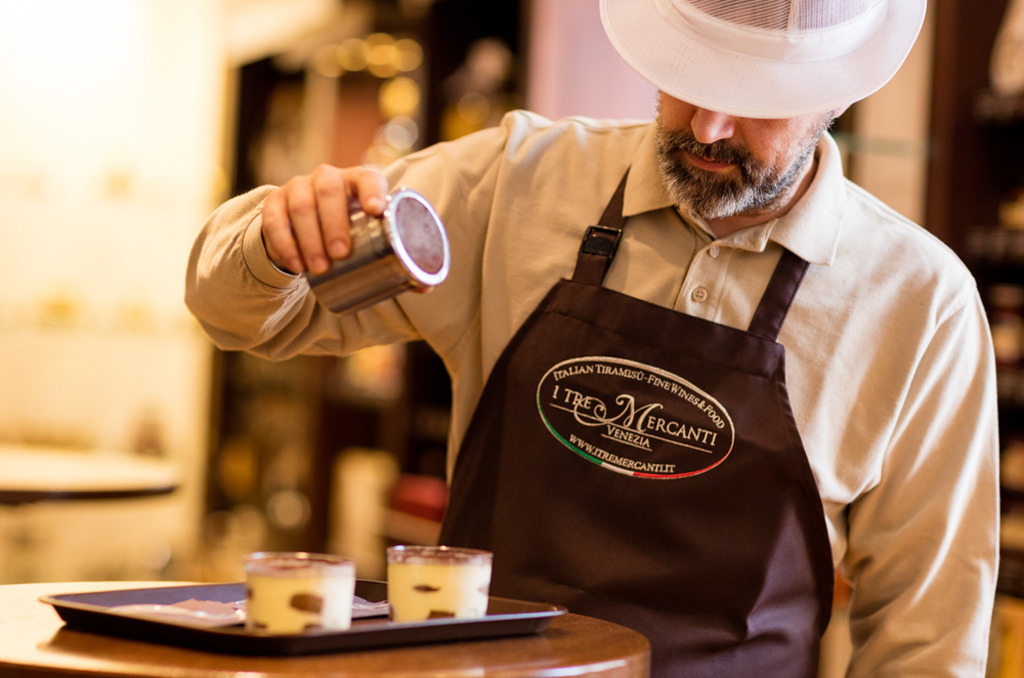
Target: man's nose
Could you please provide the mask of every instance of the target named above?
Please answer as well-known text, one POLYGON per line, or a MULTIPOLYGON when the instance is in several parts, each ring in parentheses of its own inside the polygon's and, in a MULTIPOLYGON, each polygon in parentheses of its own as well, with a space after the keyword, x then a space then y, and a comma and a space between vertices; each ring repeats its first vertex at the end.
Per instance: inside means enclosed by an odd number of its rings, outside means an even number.
POLYGON ((735 134, 736 117, 697 107, 690 123, 693 134, 697 141, 708 145, 719 140, 731 138, 735 134))

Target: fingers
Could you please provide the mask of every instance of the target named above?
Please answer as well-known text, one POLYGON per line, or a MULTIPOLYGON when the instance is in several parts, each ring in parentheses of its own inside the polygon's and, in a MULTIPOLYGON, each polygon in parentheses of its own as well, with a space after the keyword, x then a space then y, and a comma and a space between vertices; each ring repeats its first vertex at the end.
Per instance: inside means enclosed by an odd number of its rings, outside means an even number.
POLYGON ((387 181, 380 173, 364 168, 344 169, 323 165, 310 174, 295 177, 271 193, 265 201, 262 211, 262 236, 269 256, 276 265, 296 274, 308 271, 318 274, 328 271, 331 259, 342 259, 350 254, 349 207, 359 207, 372 216, 380 215, 384 208, 388 188, 387 181))
POLYGON ((292 233, 307 270, 316 274, 326 272, 330 265, 325 251, 314 183, 306 179, 291 179, 285 187, 289 187, 287 195, 288 211, 292 233))
POLYGON ((385 199, 388 189, 387 179, 380 173, 370 170, 356 170, 356 179, 355 183, 356 191, 354 195, 362 208, 368 215, 378 216, 383 212, 385 205, 385 199))
POLYGON ((349 204, 344 178, 340 171, 327 171, 332 168, 326 170, 317 169, 312 178, 317 214, 320 226, 319 235, 326 250, 326 256, 332 259, 341 259, 349 255, 350 249, 349 220, 349 204))
POLYGON ((297 274, 302 273, 306 268, 291 229, 291 224, 288 212, 287 186, 282 186, 271 193, 265 200, 262 210, 262 233, 264 245, 270 258, 275 265, 292 273, 297 274))

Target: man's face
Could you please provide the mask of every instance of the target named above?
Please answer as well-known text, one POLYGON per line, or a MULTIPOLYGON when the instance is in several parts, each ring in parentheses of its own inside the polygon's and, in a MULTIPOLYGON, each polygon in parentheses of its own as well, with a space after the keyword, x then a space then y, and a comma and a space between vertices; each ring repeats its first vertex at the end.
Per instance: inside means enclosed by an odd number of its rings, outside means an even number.
POLYGON ((755 119, 734 117, 701 109, 661 93, 659 100, 656 136, 660 170, 670 193, 677 203, 688 205, 694 212, 708 221, 743 215, 770 215, 786 208, 797 184, 805 176, 819 138, 834 120, 833 112, 785 119, 755 119))

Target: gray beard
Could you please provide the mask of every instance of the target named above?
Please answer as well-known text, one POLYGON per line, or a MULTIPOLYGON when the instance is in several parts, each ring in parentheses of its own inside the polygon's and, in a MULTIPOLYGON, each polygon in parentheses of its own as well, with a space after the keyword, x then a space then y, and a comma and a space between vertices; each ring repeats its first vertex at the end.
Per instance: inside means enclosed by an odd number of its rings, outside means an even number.
POLYGON ((734 148, 724 141, 705 144, 698 142, 689 131, 665 129, 659 122, 657 126, 656 141, 660 173, 670 195, 677 204, 688 206, 696 215, 706 220, 718 219, 778 207, 815 151, 818 140, 831 123, 830 116, 789 168, 782 169, 764 164, 756 159, 746 149, 734 148), (739 170, 739 176, 722 176, 690 166, 681 156, 684 151, 692 155, 732 164, 739 170))

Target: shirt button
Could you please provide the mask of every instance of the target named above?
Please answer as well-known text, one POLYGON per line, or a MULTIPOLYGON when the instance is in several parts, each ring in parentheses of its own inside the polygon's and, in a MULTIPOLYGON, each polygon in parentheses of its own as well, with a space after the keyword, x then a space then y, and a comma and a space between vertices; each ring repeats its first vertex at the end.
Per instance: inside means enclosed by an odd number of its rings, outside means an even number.
POLYGON ((702 287, 698 287, 693 290, 691 297, 695 302, 702 302, 707 299, 708 293, 706 289, 702 287))
POLYGON ((708 249, 708 254, 713 258, 717 258, 720 253, 720 248, 717 246, 713 246, 708 249))

